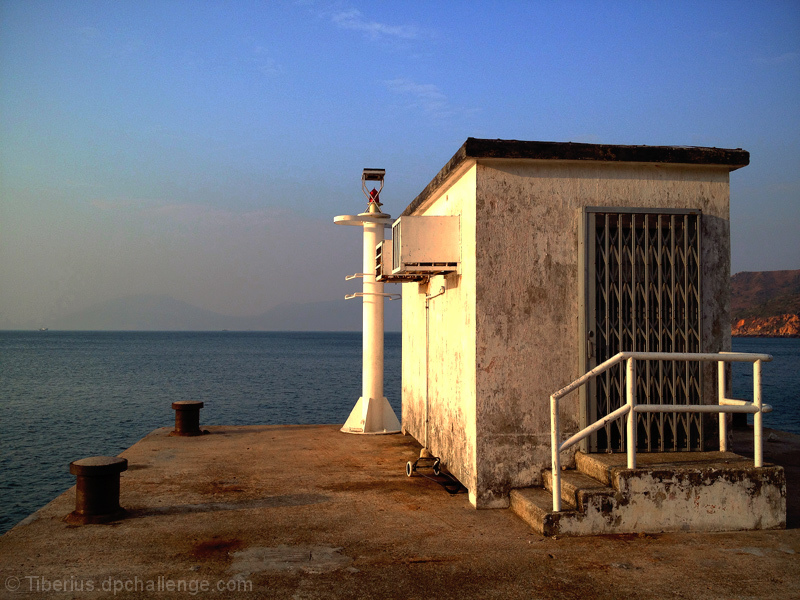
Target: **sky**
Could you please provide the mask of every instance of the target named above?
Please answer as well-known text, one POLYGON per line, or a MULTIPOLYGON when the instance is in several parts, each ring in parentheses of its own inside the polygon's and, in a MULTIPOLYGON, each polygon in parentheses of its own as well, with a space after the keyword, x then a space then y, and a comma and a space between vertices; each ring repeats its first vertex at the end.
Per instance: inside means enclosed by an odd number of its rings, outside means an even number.
POLYGON ((551 1, 443 2, 91 0, 0 0, 0 328, 34 326, 103 301, 138 294, 164 295, 227 315, 254 315, 280 304, 340 299, 360 286, 343 276, 361 270, 361 234, 354 228, 333 225, 333 216, 363 211, 360 174, 364 167, 387 169, 382 208, 396 217, 417 196, 468 137, 623 144, 714 146, 749 150, 752 164, 731 174, 732 271, 800 269, 800 1, 628 2, 551 1))

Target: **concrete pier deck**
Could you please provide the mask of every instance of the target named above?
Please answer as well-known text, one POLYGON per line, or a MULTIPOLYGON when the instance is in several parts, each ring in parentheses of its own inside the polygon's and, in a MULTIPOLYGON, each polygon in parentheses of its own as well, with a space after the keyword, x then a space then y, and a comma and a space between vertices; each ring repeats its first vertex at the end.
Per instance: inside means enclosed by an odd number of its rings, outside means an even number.
MULTIPOLYGON (((50 597, 69 598, 112 597, 385 598, 800 598, 800 472, 800 437, 775 431, 765 444, 765 458, 786 467, 789 517, 787 530, 728 533, 629 535, 553 539, 538 536, 510 510, 475 511, 464 494, 450 495, 426 477, 405 477, 405 462, 417 458, 420 446, 410 437, 345 435, 335 426, 206 427, 212 434, 198 437, 168 437, 170 428, 157 429, 123 453, 130 466, 122 475, 120 504, 130 511, 126 519, 103 525, 72 526, 62 520, 74 507, 74 487, 0 538, 0 598, 50 597)), ((737 432, 736 449, 745 454, 752 438, 737 432)))

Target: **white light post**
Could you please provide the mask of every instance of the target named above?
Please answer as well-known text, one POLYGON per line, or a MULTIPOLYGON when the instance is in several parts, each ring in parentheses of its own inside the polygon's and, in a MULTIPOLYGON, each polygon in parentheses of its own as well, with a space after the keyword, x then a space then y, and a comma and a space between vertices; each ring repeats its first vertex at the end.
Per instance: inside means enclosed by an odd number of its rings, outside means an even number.
POLYGON ((399 433, 400 423, 387 399, 383 396, 384 338, 384 299, 390 295, 384 293, 384 284, 375 280, 375 264, 376 246, 384 240, 384 229, 391 226, 391 216, 380 210, 379 194, 382 189, 385 171, 381 169, 364 169, 362 176, 362 188, 368 199, 367 211, 356 215, 343 215, 334 217, 334 223, 345 225, 361 226, 363 230, 363 253, 362 272, 348 278, 361 277, 363 281, 362 293, 349 295, 345 299, 361 296, 363 308, 362 327, 362 393, 341 431, 348 433, 367 434, 378 434, 399 433), (367 191, 366 181, 380 181, 380 189, 367 191))

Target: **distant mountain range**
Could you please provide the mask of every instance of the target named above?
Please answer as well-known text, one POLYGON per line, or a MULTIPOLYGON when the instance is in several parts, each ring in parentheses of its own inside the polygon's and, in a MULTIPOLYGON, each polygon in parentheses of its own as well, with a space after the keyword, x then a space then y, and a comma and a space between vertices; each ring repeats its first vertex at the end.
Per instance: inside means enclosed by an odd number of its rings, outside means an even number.
MULTIPOLYGON (((46 325, 52 330, 100 330, 201 331, 229 330, 234 331, 359 331, 362 327, 362 303, 360 299, 327 301, 297 304, 283 303, 259 315, 239 317, 215 313, 166 296, 150 295, 136 295, 108 301, 57 319, 46 325)), ((390 331, 400 331, 400 301, 386 302, 385 311, 385 330, 390 331)))
POLYGON ((737 336, 769 336, 792 337, 800 336, 800 270, 785 270, 783 271, 748 272, 736 273, 731 280, 731 315, 732 335, 737 336))
MULTIPOLYGON (((281 304, 261 314, 250 316, 230 316, 206 310, 166 296, 150 295, 137 295, 108 301, 43 324, 53 330, 91 330, 212 331, 217 330, 250 331, 360 331, 362 326, 361 299, 281 304)), ((800 336, 800 270, 782 271, 744 272, 735 274, 731 280, 731 323, 733 336, 800 336)), ((385 330, 398 332, 401 327, 401 301, 385 303, 385 330)))

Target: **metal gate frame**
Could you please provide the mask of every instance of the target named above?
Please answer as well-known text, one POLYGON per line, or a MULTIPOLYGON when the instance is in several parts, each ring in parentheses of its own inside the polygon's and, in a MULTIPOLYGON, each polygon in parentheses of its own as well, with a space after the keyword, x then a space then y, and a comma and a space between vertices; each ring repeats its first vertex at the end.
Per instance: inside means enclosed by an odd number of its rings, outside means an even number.
MULTIPOLYGON (((696 209, 585 207, 580 220, 579 245, 579 370, 583 373, 620 351, 700 352, 702 344, 701 264, 701 211, 696 209), (604 314, 598 318, 597 304, 604 305, 604 314), (604 286, 597 286, 598 277, 604 279, 604 286), (604 327, 597 331, 598 320, 604 327), (604 221, 598 230, 599 218, 604 221), (598 251, 602 260, 597 264, 598 251), (591 337, 596 330, 598 339, 591 337)), ((693 362, 680 367, 668 362, 648 361, 637 370, 636 386, 639 402, 653 404, 701 404, 702 371, 699 363, 693 362)), ((642 413, 637 416, 638 451, 703 450, 704 432, 702 416, 685 413, 642 413)), ((624 377, 620 368, 605 374, 605 378, 581 388, 580 427, 585 427, 624 403, 624 377), (598 387, 605 396, 601 406, 597 405, 598 387)), ((580 445, 583 451, 624 452, 625 446, 624 423, 613 422, 580 445)))

